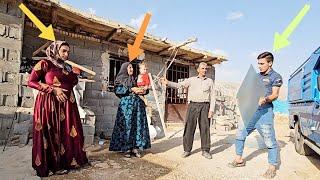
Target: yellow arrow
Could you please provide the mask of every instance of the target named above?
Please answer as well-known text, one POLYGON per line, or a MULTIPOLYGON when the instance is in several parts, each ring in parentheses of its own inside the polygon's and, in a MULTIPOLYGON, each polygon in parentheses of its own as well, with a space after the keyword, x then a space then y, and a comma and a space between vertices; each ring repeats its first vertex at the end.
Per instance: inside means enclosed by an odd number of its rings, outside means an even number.
POLYGON ((42 33, 38 36, 41 38, 53 41, 55 41, 55 37, 54 32, 51 24, 47 27, 27 8, 23 3, 22 3, 19 6, 19 7, 30 19, 37 27, 42 33))
POLYGON ((299 13, 293 20, 285 30, 282 34, 280 34, 277 32, 275 33, 274 40, 274 48, 273 46, 274 51, 278 51, 282 48, 286 47, 286 46, 290 45, 290 41, 288 39, 293 32, 297 27, 303 19, 306 14, 307 14, 310 9, 310 5, 308 4, 306 4, 301 10, 299 13))

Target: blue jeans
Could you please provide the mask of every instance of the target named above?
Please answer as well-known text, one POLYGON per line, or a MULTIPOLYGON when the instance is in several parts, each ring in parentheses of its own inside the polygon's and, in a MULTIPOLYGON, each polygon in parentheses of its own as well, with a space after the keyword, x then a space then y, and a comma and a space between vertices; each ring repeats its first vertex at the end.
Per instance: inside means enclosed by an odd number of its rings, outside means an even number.
POLYGON ((273 109, 271 106, 270 108, 260 109, 257 110, 250 121, 241 128, 240 127, 237 133, 235 145, 236 149, 236 154, 242 157, 246 137, 250 134, 256 129, 257 129, 259 133, 262 137, 268 149, 268 160, 269 164, 277 166, 279 161, 278 156, 279 151, 277 142, 275 138, 275 134, 273 118, 274 118, 273 109))

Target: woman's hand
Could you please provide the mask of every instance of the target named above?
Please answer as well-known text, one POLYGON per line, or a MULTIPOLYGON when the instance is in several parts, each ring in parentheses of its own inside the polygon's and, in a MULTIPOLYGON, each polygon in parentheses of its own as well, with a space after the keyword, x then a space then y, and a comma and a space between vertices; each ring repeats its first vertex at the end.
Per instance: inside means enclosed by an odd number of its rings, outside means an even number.
POLYGON ((136 94, 140 94, 144 93, 144 90, 142 88, 134 87, 130 89, 132 90, 131 91, 135 93, 136 94))
POLYGON ((69 91, 58 87, 54 87, 53 89, 53 93, 54 93, 56 97, 59 102, 64 102, 67 100, 67 96, 63 93, 67 91, 69 91))

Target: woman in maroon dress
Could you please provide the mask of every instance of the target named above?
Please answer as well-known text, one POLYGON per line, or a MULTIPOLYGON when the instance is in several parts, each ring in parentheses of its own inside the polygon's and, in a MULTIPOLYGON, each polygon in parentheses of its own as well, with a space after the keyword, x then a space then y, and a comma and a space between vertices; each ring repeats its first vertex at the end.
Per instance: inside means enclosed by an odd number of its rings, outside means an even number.
POLYGON ((84 140, 82 126, 77 106, 73 92, 73 88, 78 82, 77 74, 73 72, 71 67, 63 62, 68 59, 69 53, 69 44, 62 41, 55 41, 46 49, 47 59, 42 60, 36 64, 29 78, 28 85, 30 87, 39 90, 35 103, 33 121, 33 137, 32 160, 32 166, 37 171, 37 175, 43 177, 49 175, 49 171, 56 174, 66 173, 70 169, 77 168, 88 163, 84 146, 84 140))

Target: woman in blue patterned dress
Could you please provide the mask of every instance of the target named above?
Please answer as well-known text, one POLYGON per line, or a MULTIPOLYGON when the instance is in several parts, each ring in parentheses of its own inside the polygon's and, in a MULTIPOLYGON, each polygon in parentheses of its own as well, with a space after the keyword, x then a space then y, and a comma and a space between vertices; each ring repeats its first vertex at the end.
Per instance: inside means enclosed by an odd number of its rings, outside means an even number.
POLYGON ((115 88, 114 92, 120 100, 112 136, 109 149, 111 151, 115 151, 124 152, 126 157, 131 157, 131 155, 135 155, 137 157, 141 157, 141 151, 142 151, 151 147, 149 132, 144 101, 138 96, 148 93, 137 86, 135 80, 133 76, 133 68, 131 63, 127 62, 121 65, 120 71, 117 76, 115 82, 115 88))

